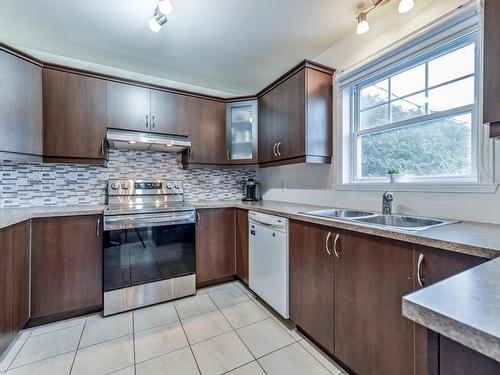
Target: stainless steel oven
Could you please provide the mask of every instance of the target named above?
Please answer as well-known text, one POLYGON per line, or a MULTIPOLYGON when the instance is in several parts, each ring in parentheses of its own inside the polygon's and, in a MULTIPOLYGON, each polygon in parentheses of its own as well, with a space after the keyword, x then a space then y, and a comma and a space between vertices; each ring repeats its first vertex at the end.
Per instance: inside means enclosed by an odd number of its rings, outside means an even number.
POLYGON ((163 181, 143 183, 135 181, 121 182, 111 181, 108 186, 114 191, 108 192, 109 205, 104 217, 103 260, 104 316, 189 295, 195 293, 196 254, 195 249, 195 210, 183 202, 181 185, 163 181), (116 189, 112 188, 114 182, 116 189))

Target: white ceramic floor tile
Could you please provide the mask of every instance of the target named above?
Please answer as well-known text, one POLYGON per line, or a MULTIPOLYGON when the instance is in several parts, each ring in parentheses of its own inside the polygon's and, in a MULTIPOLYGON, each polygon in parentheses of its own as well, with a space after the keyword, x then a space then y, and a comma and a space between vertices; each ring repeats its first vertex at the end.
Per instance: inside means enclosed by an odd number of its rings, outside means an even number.
POLYGON ((237 285, 246 295, 253 299, 257 298, 256 297, 256 295, 244 285, 240 282, 238 282, 237 285))
POLYGON ((76 318, 68 319, 54 323, 48 324, 41 326, 33 328, 31 336, 35 336, 43 334, 57 330, 71 327, 81 325, 85 323, 86 317, 78 317, 76 318))
POLYGON ((132 316, 132 312, 129 312, 107 317, 98 317, 91 319, 86 322, 82 337, 80 344, 80 348, 86 347, 124 336, 130 335, 133 331, 132 316))
POLYGON ((298 342, 303 347, 325 367, 334 375, 338 375, 342 374, 343 370, 340 366, 335 363, 332 359, 326 356, 326 354, 322 353, 321 350, 307 340, 304 339, 298 342))
POLYGON ((196 343, 232 330, 231 326, 224 317, 221 312, 217 311, 206 313, 181 321, 188 339, 191 345, 196 343))
POLYGON ((130 366, 130 367, 113 372, 107 375, 135 375, 135 370, 134 366, 130 366))
POLYGON ((258 363, 258 362, 254 361, 227 373, 227 375, 266 375, 258 363))
POLYGON ((198 368, 195 361, 190 348, 188 347, 166 354, 138 364, 136 368, 136 375, 192 375, 199 374, 198 368))
POLYGON ((229 282, 212 286, 204 288, 204 289, 207 293, 212 292, 216 292, 214 291, 220 290, 231 287, 233 287, 238 283, 235 281, 231 281, 229 282))
POLYGON ((74 363, 71 375, 103 375, 115 371, 129 367, 134 365, 134 353, 133 336, 130 335, 91 346, 78 350, 74 363))
POLYGON ((180 322, 174 322, 169 324, 153 328, 149 330, 141 331, 135 333, 135 347, 136 363, 144 361, 160 355, 165 354, 189 345, 181 325, 180 322))
POLYGON ((258 306, 254 301, 250 300, 245 302, 234 305, 221 309, 221 311, 232 326, 236 329, 240 328, 247 325, 263 320, 270 317, 269 313, 258 306))
POLYGON ((222 308, 249 300, 249 298, 239 287, 235 286, 214 291, 215 292, 207 291, 207 292, 212 299, 219 308, 222 308))
POLYGON ((255 357, 258 358, 278 349, 282 348, 295 342, 295 340, 288 334, 271 318, 241 328, 236 331, 255 357))
POLYGON ((269 375, 281 375, 285 374, 290 375, 302 375, 306 374, 311 375, 332 375, 317 360, 298 343, 294 343, 294 344, 263 357, 258 360, 265 372, 269 375))
POLYGON ((279 319, 273 316, 273 320, 289 334, 297 341, 299 341, 303 339, 303 338, 298 332, 296 328, 290 328, 279 319))
POLYGON ((31 332, 21 332, 16 338, 9 346, 6 351, 0 359, 0 372, 3 372, 7 370, 20 350, 27 340, 31 332))
POLYGON ((44 360, 32 363, 25 366, 20 367, 7 371, 6 375, 34 375, 32 374, 41 375, 69 375, 75 354, 75 352, 72 352, 64 354, 58 356, 49 358, 44 360))
POLYGON ((34 336, 30 336, 17 355, 10 368, 23 366, 32 362, 38 361, 61 354, 76 350, 80 339, 83 328, 83 325, 82 325, 72 327, 50 332, 45 334, 34 336))
POLYGON ((254 358, 236 334, 235 332, 230 332, 199 343, 192 346, 193 351, 197 362, 203 375, 217 375, 222 374, 252 361, 254 358))
POLYGON ((136 310, 133 312, 134 322, 134 328, 135 332, 145 330, 177 321, 178 321, 178 316, 173 303, 170 302, 152 306, 136 310))
POLYGON ((174 302, 175 307, 181 319, 185 319, 201 314, 212 311, 217 310, 217 306, 213 303, 209 296, 205 294, 206 295, 202 295, 184 298, 174 302))

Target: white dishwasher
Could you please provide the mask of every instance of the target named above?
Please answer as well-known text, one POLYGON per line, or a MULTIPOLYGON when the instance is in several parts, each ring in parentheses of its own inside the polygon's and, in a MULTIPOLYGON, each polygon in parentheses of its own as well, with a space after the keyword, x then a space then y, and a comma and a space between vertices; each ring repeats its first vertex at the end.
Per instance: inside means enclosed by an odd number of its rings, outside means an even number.
POLYGON ((272 307, 285 318, 289 319, 289 290, 288 285, 289 279, 288 275, 289 265, 288 236, 288 219, 250 211, 249 212, 249 286, 255 293, 272 307))

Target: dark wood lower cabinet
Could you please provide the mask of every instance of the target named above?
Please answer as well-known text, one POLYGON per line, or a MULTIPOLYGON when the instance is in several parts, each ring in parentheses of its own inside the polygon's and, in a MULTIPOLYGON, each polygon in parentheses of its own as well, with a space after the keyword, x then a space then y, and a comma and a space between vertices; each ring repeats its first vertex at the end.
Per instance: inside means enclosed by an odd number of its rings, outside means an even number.
MULTIPOLYGON (((428 286, 476 266, 486 261, 487 259, 418 245, 415 245, 414 258, 415 270, 420 273, 416 276, 415 284, 417 290, 428 286), (419 284, 419 279, 422 284, 419 284)), ((439 338, 437 334, 415 323, 415 375, 432 375, 438 373, 439 359, 438 360, 439 350, 439 338)))
POLYGON ((31 316, 36 320, 53 316, 83 311, 87 309, 98 308, 102 305, 102 242, 101 215, 93 216, 78 216, 34 219, 32 223, 32 293, 31 316))
POLYGON ((289 287, 290 317, 295 323, 318 343, 332 354, 334 353, 334 257, 330 249, 332 243, 331 239, 336 233, 334 228, 321 227, 316 225, 290 221, 289 226, 289 287))
POLYGON ((500 363, 460 344, 443 336, 439 336, 439 343, 440 347, 439 356, 439 375, 496 375, 500 374, 500 363))
POLYGON ((236 274, 242 281, 248 285, 248 266, 249 236, 248 229, 248 211, 243 209, 236 209, 236 274))
POLYGON ((218 208, 216 209, 201 209, 197 211, 196 238, 196 273, 197 285, 201 286, 227 278, 234 277, 236 271, 235 266, 235 208, 218 208))
POLYGON ((0 230, 0 343, 0 356, 5 349, 18 332, 24 327, 29 318, 29 222, 23 222, 0 230))
POLYGON ((401 375, 412 374, 414 370, 413 323, 402 316, 401 307, 402 296, 413 291, 413 246, 410 244, 378 237, 349 232, 342 232, 338 244, 340 258, 335 259, 335 356, 359 375, 401 375))

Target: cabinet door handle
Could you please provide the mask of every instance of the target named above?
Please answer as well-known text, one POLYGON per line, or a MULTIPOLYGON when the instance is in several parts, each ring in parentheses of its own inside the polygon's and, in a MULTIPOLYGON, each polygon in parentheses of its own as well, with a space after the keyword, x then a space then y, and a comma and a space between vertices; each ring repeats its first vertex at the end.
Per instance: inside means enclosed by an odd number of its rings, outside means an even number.
POLYGON ((230 151, 228 148, 227 153, 227 160, 230 161, 231 160, 230 157, 230 151))
POLYGON ((333 233, 329 232, 328 233, 325 240, 325 244, 326 252, 327 252, 330 257, 332 254, 331 250, 329 248, 329 244, 332 234, 333 233))
POLYGON ((97 219, 96 228, 96 234, 98 238, 100 235, 100 227, 101 219, 99 218, 97 219))
POLYGON ((424 278, 421 277, 421 271, 422 265, 424 258, 424 254, 420 253, 418 258, 417 265, 417 280, 420 287, 424 287, 425 282, 424 278))
POLYGON ((152 127, 155 128, 155 117, 153 114, 152 119, 152 127))
POLYGON ((340 237, 340 234, 337 233, 334 239, 333 249, 334 253, 337 258, 340 258, 340 255, 337 249, 337 244, 340 237))
POLYGON ((280 148, 282 144, 283 143, 279 142, 278 143, 276 148, 278 156, 281 156, 281 153, 280 148))
POLYGON ((196 216, 196 225, 199 226, 200 220, 200 215, 197 211, 196 216))
POLYGON ((104 155, 105 154, 104 149, 104 140, 105 142, 104 137, 101 141, 101 151, 100 155, 104 155))
POLYGON ((277 153, 276 149, 277 147, 277 143, 275 143, 273 147, 273 153, 275 157, 278 156, 277 153))
POLYGON ((146 115, 146 128, 150 127, 149 126, 149 115, 146 115))

